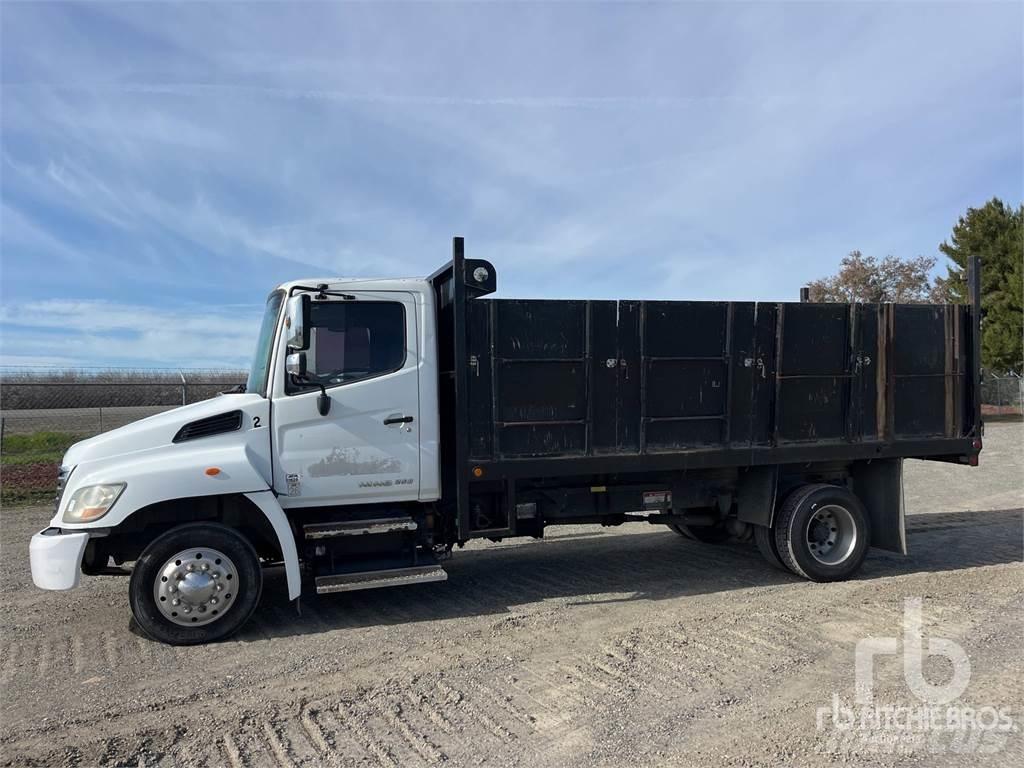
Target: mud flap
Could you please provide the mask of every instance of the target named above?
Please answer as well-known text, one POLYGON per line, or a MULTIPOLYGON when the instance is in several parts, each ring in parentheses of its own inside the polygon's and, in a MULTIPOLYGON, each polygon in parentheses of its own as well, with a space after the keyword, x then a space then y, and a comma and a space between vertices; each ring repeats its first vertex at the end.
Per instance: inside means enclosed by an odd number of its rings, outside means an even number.
POLYGON ((740 473, 737 492, 737 509, 738 519, 743 522, 770 527, 773 521, 778 481, 778 466, 753 466, 740 473))
POLYGON ((907 554, 905 527, 905 514, 902 472, 903 458, 856 462, 851 469, 854 492, 868 511, 871 524, 871 545, 880 549, 907 554))

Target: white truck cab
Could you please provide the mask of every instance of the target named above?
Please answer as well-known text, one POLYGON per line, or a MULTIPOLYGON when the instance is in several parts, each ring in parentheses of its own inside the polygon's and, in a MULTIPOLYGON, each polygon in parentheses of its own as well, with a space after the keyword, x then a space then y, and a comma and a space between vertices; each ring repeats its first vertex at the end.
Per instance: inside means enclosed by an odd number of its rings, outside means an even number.
MULTIPOLYGON (((33 579, 38 588, 62 590, 78 586, 80 573, 112 572, 108 561, 132 562, 132 607, 141 626, 154 637, 175 643, 202 642, 227 634, 247 619, 259 596, 259 559, 283 561, 291 600, 302 592, 295 522, 288 517, 289 510, 354 506, 376 511, 358 516, 362 525, 393 526, 396 534, 415 530, 412 518, 394 512, 439 499, 437 373, 433 291, 425 279, 354 279, 322 278, 284 283, 268 296, 251 371, 243 392, 230 393, 153 416, 72 445, 62 461, 55 513, 49 527, 32 538, 30 549, 33 579)), ((412 576, 417 580, 444 577, 435 564, 429 571, 420 566, 412 576)))

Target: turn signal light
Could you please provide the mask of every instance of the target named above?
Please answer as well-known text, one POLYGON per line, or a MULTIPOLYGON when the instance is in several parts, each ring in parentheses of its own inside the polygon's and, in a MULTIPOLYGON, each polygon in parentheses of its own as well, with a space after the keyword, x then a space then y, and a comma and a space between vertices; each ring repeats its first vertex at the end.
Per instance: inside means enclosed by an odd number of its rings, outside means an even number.
POLYGON ((976 450, 982 450, 982 440, 979 438, 975 438, 972 442, 972 447, 976 450))
POLYGON ((212 477, 217 475, 221 472, 220 468, 216 467, 209 467, 205 469, 205 474, 212 477))

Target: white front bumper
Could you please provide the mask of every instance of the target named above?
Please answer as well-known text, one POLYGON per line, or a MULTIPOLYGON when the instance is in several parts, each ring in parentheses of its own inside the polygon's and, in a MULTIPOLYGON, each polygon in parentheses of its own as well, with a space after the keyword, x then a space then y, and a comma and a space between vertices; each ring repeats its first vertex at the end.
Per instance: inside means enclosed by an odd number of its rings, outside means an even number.
POLYGON ((39 588, 49 590, 69 590, 79 585, 82 558, 90 536, 89 532, 77 532, 63 533, 57 528, 49 528, 34 535, 30 544, 30 559, 33 582, 39 588))

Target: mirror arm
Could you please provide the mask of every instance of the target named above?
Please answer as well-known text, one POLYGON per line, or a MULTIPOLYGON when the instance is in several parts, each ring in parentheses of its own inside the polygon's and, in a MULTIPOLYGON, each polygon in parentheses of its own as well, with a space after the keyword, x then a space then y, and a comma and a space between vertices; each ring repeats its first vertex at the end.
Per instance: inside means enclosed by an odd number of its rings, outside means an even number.
POLYGON ((326 387, 321 383, 312 381, 307 376, 293 376, 300 383, 319 387, 321 393, 317 399, 317 408, 320 415, 325 417, 329 413, 331 406, 331 399, 326 393, 326 387))

